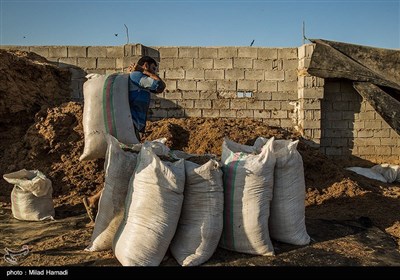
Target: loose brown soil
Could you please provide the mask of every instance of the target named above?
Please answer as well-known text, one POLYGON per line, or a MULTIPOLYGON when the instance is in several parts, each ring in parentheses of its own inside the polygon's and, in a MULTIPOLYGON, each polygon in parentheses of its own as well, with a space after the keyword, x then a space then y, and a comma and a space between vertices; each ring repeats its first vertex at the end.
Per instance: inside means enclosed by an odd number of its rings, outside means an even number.
MULTIPOLYGON (((87 225, 89 221, 82 203, 82 198, 102 188, 104 180, 103 159, 80 162, 79 157, 83 151, 84 144, 82 122, 83 104, 76 102, 68 102, 69 86, 68 73, 54 66, 41 57, 31 53, 7 51, 0 50, 0 175, 24 169, 42 171, 53 183, 53 194, 56 210, 56 222, 21 222, 12 218, 10 210, 10 194, 13 186, 1 178, 0 183, 0 202, 2 206, 0 213, 2 237, 0 252, 6 248, 18 249, 27 244, 30 250, 28 255, 19 259, 19 266, 61 266, 70 265, 119 266, 111 251, 93 253, 84 251, 90 240, 93 227, 87 225)), ((301 139, 298 149, 303 158, 306 183, 306 226, 312 240, 310 245, 301 247, 275 242, 276 257, 264 257, 235 253, 218 248, 214 255, 205 265, 216 266, 270 266, 283 265, 310 266, 350 265, 363 266, 400 265, 400 184, 387 184, 372 180, 345 170, 345 165, 331 159, 312 148, 295 132, 276 127, 269 127, 265 122, 247 119, 220 119, 189 118, 185 119, 166 119, 148 123, 145 141, 166 137, 169 148, 201 155, 210 153, 220 157, 223 138, 227 137, 241 144, 253 144, 258 136, 286 139, 301 139)), ((162 265, 178 265, 168 253, 162 265)), ((12 265, 1 258, 0 266, 12 265)))

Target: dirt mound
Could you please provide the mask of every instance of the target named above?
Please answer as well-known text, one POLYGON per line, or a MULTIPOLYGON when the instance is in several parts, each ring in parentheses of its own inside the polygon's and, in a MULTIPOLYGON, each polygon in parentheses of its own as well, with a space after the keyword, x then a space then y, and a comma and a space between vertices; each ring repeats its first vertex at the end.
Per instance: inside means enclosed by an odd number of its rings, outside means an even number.
POLYGON ((69 71, 58 68, 39 55, 31 52, 0 50, 0 123, 15 122, 17 121, 26 123, 32 121, 35 113, 43 106, 53 106, 69 100, 70 92, 70 75, 69 71))

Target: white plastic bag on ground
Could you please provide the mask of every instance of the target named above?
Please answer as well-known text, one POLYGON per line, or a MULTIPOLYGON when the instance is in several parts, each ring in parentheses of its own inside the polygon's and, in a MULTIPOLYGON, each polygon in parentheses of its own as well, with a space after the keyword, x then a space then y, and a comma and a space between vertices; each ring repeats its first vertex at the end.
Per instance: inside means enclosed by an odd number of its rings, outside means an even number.
POLYGON ((124 218, 113 240, 113 250, 116 257, 123 266, 158 266, 163 259, 176 230, 182 207, 184 186, 185 182, 185 167, 183 159, 175 162, 162 161, 153 151, 149 142, 145 142, 139 154, 136 168, 129 187, 125 204, 126 206, 124 218))
POLYGON ((221 165, 218 161, 211 159, 206 163, 202 165, 192 162, 190 159, 185 161, 185 167, 186 179, 184 193, 184 199, 181 214, 176 232, 170 246, 170 251, 179 264, 183 266, 197 266, 207 261, 214 253, 218 245, 221 236, 223 225, 223 187, 221 165))
POLYGON ((84 98, 83 127, 85 144, 83 153, 80 158, 81 161, 86 160, 91 160, 99 158, 104 158, 106 153, 107 145, 105 138, 105 134, 111 134, 119 141, 126 144, 132 144, 139 143, 135 133, 129 106, 128 87, 128 74, 115 73, 110 75, 98 75, 91 78, 85 82, 83 88, 84 98))
POLYGON ((35 221, 51 219, 52 221, 54 219, 55 213, 52 197, 52 183, 43 173, 37 170, 29 170, 23 169, 19 171, 3 175, 3 177, 8 183, 15 184, 11 194, 12 212, 13 216, 18 220, 35 221))
POLYGON ((392 182, 396 181, 399 176, 399 170, 400 170, 398 165, 384 164, 379 164, 381 165, 376 165, 370 168, 373 170, 379 173, 385 178, 388 183, 392 183, 392 182))
POLYGON ((290 140, 275 140, 273 144, 276 158, 276 162, 274 174, 274 186, 273 197, 271 203, 271 210, 269 220, 270 237, 276 240, 287 243, 297 245, 305 245, 310 243, 310 236, 307 234, 305 222, 305 196, 306 192, 305 183, 303 162, 301 154, 296 150, 299 140, 294 141, 290 140))
POLYGON ((269 139, 266 144, 262 146, 260 154, 257 152, 257 148, 239 144, 225 138, 222 147, 222 154, 224 193, 224 224, 222 237, 219 245, 224 248, 234 251, 265 256, 274 255, 274 249, 269 236, 268 221, 270 213, 270 204, 273 194, 273 180, 274 168, 276 160, 273 151, 273 144, 274 138, 269 139))
MULTIPOLYGON (((113 239, 118 228, 122 221, 125 208, 125 201, 128 190, 129 182, 136 166, 137 158, 137 153, 125 151, 120 147, 120 143, 112 136, 108 134, 106 136, 106 140, 108 144, 104 166, 105 170, 105 180, 104 187, 99 202, 98 211, 96 216, 94 229, 92 234, 91 241, 87 249, 89 251, 99 251, 111 249, 113 239)), ((140 148, 136 150, 140 150, 141 144, 135 144, 140 148)))
POLYGON ((378 172, 370 168, 356 167, 349 167, 345 169, 352 171, 365 177, 377 180, 382 182, 387 183, 387 180, 378 172))

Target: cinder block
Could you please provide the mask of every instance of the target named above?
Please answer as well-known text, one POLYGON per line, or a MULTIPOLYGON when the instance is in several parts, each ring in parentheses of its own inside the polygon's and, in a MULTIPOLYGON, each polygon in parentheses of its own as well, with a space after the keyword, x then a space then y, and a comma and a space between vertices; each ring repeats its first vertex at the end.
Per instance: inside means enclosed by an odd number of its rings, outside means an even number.
POLYGON ((107 47, 106 50, 106 57, 119 58, 125 57, 124 56, 124 46, 116 46, 112 47, 107 47))
POLYGON ((246 109, 247 100, 243 100, 235 99, 230 101, 230 108, 233 109, 238 109, 243 110, 241 109, 246 109))
POLYGON ((186 117, 201 117, 202 115, 202 113, 200 109, 185 109, 184 112, 186 117))
POLYGON ((278 84, 278 91, 285 91, 283 92, 290 91, 297 92, 297 81, 279 81, 278 84))
POLYGON ((196 89, 196 81, 179 80, 178 79, 177 84, 178 82, 177 87, 178 90, 195 91, 196 89))
POLYGON ((264 80, 264 70, 245 70, 245 79, 248 80, 257 80, 261 81, 264 80))
MULTIPOLYGON (((324 88, 322 87, 317 87, 315 88, 299 88, 298 91, 298 96, 301 100, 302 98, 306 99, 310 98, 313 99, 322 99, 324 96, 324 88)), ((291 83, 297 83, 295 82, 288 82, 291 83)), ((278 87, 279 89, 279 84, 278 87)), ((297 86, 296 84, 295 86, 297 86)), ((292 85, 293 87, 293 84, 292 85)), ((346 103, 347 105, 347 102, 346 103)))
POLYGON ((239 91, 256 91, 257 89, 257 81, 245 80, 239 80, 238 83, 237 87, 239 91))
POLYGON ((211 92, 208 91, 204 92, 200 92, 200 99, 213 100, 218 99, 217 93, 215 92, 211 92))
POLYGON ((238 51, 237 47, 220 47, 222 48, 218 48, 218 57, 221 58, 233 58, 238 56, 238 51))
POLYGON ((367 120, 366 119, 365 124, 366 129, 370 129, 379 130, 382 128, 382 121, 378 120, 367 120))
POLYGON ((233 57, 233 67, 236 68, 247 68, 252 69, 253 67, 252 61, 254 61, 250 58, 239 58, 235 57, 234 59, 233 57))
POLYGON ((197 47, 179 47, 179 57, 182 58, 198 58, 199 56, 199 48, 197 47))
POLYGON ((232 80, 239 80, 244 79, 244 69, 227 69, 229 70, 225 70, 225 79, 232 80))
POLYGON ((278 59, 298 59, 297 48, 278 48, 278 59))
POLYGON ((183 98, 184 100, 188 99, 189 100, 193 100, 200 99, 200 93, 196 91, 194 92, 183 92, 183 98))
POLYGON ((87 50, 87 57, 91 57, 100 58, 98 57, 105 58, 107 55, 107 47, 93 46, 95 47, 88 47, 87 50))
POLYGON ((78 66, 85 69, 90 69, 97 68, 96 62, 96 58, 89 58, 79 57, 78 60, 78 66))
POLYGON ((225 58, 223 59, 214 59, 214 69, 232 69, 233 67, 233 59, 231 58, 225 58))
POLYGON ((264 74, 265 80, 272 81, 283 81, 284 79, 284 71, 276 71, 272 70, 274 71, 265 71, 265 76, 264 74))
POLYGON ((285 70, 293 70, 298 69, 298 62, 297 58, 295 59, 283 59, 283 65, 282 69, 285 70))
POLYGON ((174 68, 180 68, 188 69, 193 68, 193 59, 191 58, 177 58, 173 60, 174 68))
POLYGON ((215 48, 201 47, 203 48, 199 48, 199 58, 217 58, 218 56, 218 50, 219 49, 215 48))
POLYGON ((271 113, 271 118, 285 119, 288 118, 288 112, 286 111, 276 110, 272 110, 271 113))
POLYGON ((177 103, 179 107, 186 109, 193 109, 194 107, 194 101, 192 100, 178 100, 178 103, 177 103))
POLYGON ((264 108, 264 103, 263 101, 255 100, 249 100, 249 102, 247 104, 247 109, 259 110, 263 110, 264 108))
POLYGON ((215 99, 217 100, 212 100, 212 108, 215 109, 229 109, 230 107, 230 100, 228 99, 215 99))
POLYGON ((254 111, 252 110, 237 110, 236 115, 237 118, 254 118, 254 111))
POLYGON ((167 111, 167 117, 170 118, 179 118, 184 117, 185 113, 183 109, 171 109, 167 111))
POLYGON ((288 96, 289 96, 287 92, 273 92, 271 93, 272 95, 272 100, 275 101, 287 101, 289 100, 288 96))
POLYGON ((107 72, 105 72, 107 76, 108 75, 115 73, 117 73, 120 72, 116 69, 108 69, 104 70, 107 72))
POLYGON ((224 70, 205 70, 205 79, 216 80, 220 80, 224 79, 224 70))
POLYGON ((237 89, 237 81, 227 80, 218 80, 217 83, 217 91, 236 91, 237 89))
POLYGON ((238 57, 247 58, 257 58, 258 56, 258 51, 257 53, 258 48, 250 47, 238 47, 238 57))
POLYGON ((87 47, 73 46, 69 46, 67 47, 68 53, 68 57, 77 57, 82 58, 87 57, 87 47))
POLYGON ((98 58, 97 61, 97 68, 102 69, 116 68, 116 59, 114 58, 98 58))
POLYGON ((258 58, 261 59, 271 60, 279 58, 278 57, 278 49, 276 48, 258 48, 258 58))
POLYGON ((256 96, 258 100, 263 100, 268 101, 272 100, 272 93, 270 92, 258 92, 257 91, 256 96))
POLYGON ((194 68, 197 69, 201 68, 204 69, 213 69, 213 59, 194 59, 194 68))
POLYGON ((265 92, 270 92, 274 91, 274 92, 278 90, 278 83, 275 81, 259 81, 257 87, 258 91, 265 92))
POLYGON ((271 112, 267 110, 254 110, 253 114, 255 119, 270 119, 271 117, 271 112))
POLYGON ((195 108, 200 109, 211 109, 211 100, 197 100, 193 101, 195 102, 195 108))
POLYGON ((298 74, 297 70, 285 70, 284 73, 284 80, 288 82, 294 81, 298 81, 298 74))
POLYGON ((374 132, 371 130, 359 130, 361 131, 357 131, 357 137, 360 138, 368 138, 373 137, 374 132))
POLYGON ((283 128, 292 128, 296 125, 293 121, 292 119, 281 119, 281 124, 279 125, 283 128))
POLYGON ((204 71, 206 70, 200 69, 188 69, 186 70, 185 71, 185 79, 202 80, 204 80, 205 76, 204 71))
POLYGON ((166 90, 169 91, 175 91, 177 88, 177 81, 175 80, 166 80, 168 79, 164 80, 164 81, 166 85, 166 90))
POLYGON ((161 60, 162 59, 167 58, 176 58, 180 57, 177 55, 179 54, 178 47, 160 47, 159 51, 161 60))
POLYGON ((253 68, 256 69, 268 70, 272 70, 272 60, 254 59, 253 62, 253 68))
POLYGON ((182 69, 168 69, 165 71, 165 75, 166 79, 184 79, 185 71, 182 69))
POLYGON ((220 112, 220 117, 227 118, 236 118, 236 112, 238 111, 234 110, 230 110, 232 109, 227 110, 221 109, 220 112))
POLYGON ((219 110, 211 109, 203 109, 202 112, 202 117, 209 118, 215 118, 220 117, 220 115, 219 110))
POLYGON ((200 91, 216 91, 217 86, 217 82, 215 81, 197 81, 197 90, 200 91))
POLYGON ((179 100, 183 99, 182 96, 182 92, 180 91, 172 91, 167 94, 165 94, 165 98, 169 99, 170 100, 179 100))
POLYGON ((159 64, 159 69, 170 69, 174 68, 174 59, 172 58, 165 58, 161 60, 159 64))
POLYGON ((67 47, 65 46, 55 47, 49 47, 49 55, 50 57, 59 58, 66 58, 68 56, 67 47))
POLYGON ((178 107, 177 103, 178 101, 172 98, 170 99, 161 99, 160 102, 160 108, 167 109, 176 108, 178 107))

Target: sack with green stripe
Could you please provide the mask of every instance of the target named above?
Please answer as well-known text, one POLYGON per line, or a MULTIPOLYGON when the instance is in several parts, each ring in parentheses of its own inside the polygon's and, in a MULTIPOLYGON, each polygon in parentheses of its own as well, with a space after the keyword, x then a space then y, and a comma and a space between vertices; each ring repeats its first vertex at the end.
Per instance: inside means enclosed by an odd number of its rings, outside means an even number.
POLYGON ((242 145, 225 138, 222 147, 222 154, 221 159, 222 163, 224 191, 224 220, 223 231, 219 246, 226 249, 249 254, 269 256, 274 254, 274 249, 269 236, 268 220, 270 213, 270 204, 273 194, 273 178, 276 159, 273 152, 273 143, 274 139, 273 137, 260 149, 255 146, 242 145))
POLYGON ((81 161, 86 160, 93 160, 99 158, 104 158, 107 148, 107 143, 105 138, 105 134, 109 134, 113 136, 120 142, 126 144, 135 144, 140 142, 136 137, 129 106, 128 85, 129 74, 117 73, 109 75, 92 75, 84 84, 83 88, 84 98, 83 127, 85 144, 83 153, 80 158, 81 161))

